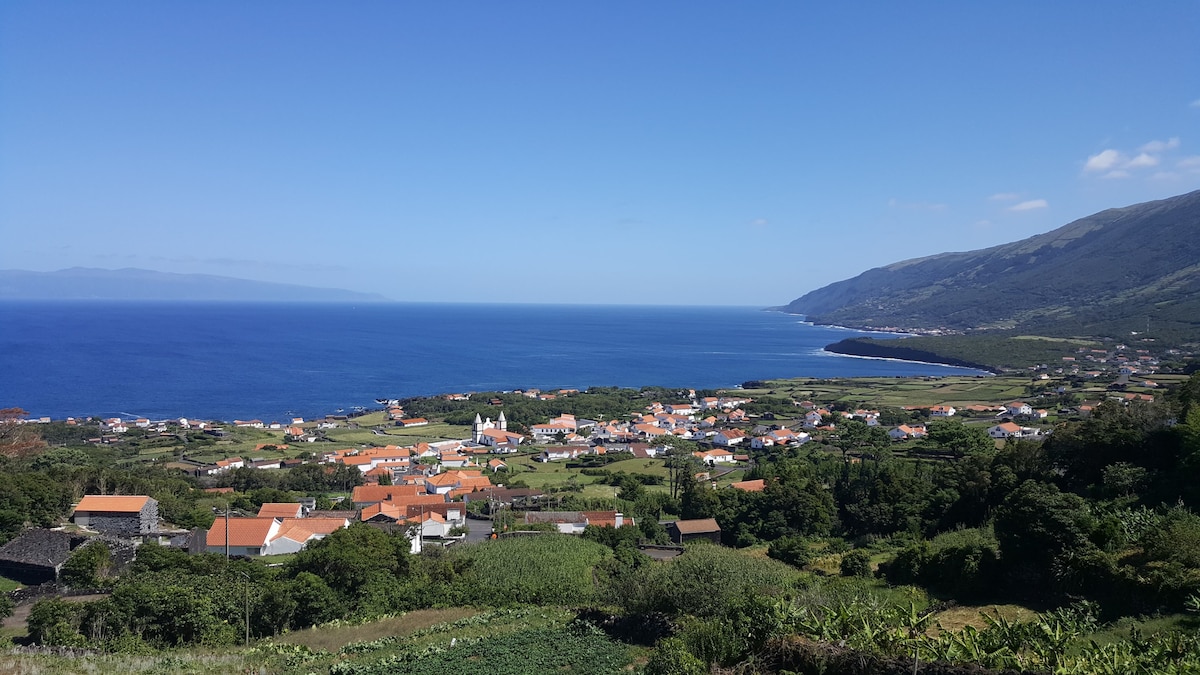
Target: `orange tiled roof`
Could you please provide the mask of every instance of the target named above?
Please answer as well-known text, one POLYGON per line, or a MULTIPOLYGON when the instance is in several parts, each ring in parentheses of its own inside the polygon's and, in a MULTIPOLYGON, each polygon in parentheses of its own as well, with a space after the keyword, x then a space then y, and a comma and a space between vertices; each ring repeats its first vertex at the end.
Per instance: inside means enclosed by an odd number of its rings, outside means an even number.
POLYGON ((86 495, 79 503, 75 510, 77 514, 81 511, 88 512, 104 512, 135 513, 140 512, 150 498, 146 496, 91 495, 86 495))
POLYGON ((301 505, 298 503, 263 503, 258 513, 258 517, 285 517, 292 518, 297 517, 301 510, 301 505))
MULTIPOLYGON (((252 547, 265 545, 271 529, 276 523, 275 518, 232 518, 228 520, 229 532, 228 545, 239 547, 252 547)), ((209 547, 225 546, 226 521, 224 518, 217 518, 208 532, 206 543, 209 547)))

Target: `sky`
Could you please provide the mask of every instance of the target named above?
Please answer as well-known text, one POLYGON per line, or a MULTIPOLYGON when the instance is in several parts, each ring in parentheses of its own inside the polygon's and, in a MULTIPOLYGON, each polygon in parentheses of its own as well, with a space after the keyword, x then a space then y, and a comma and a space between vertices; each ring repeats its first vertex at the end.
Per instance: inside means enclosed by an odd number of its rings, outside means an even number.
POLYGON ((572 2, 53 2, 6 0, 0 11, 0 268, 48 271, 78 266, 208 274, 372 292, 405 301, 781 305, 809 291, 878 266, 935 253, 988 247, 1042 233, 1100 210, 1200 190, 1200 2, 1127 2, 572 2))

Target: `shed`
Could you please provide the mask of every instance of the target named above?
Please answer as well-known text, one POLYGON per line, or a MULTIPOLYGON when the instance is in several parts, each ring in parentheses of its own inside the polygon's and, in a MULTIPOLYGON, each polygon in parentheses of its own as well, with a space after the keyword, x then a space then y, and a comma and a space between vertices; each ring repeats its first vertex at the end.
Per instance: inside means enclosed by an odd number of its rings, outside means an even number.
POLYGON ((672 541, 679 544, 700 539, 705 539, 719 544, 721 539, 721 529, 715 518, 682 520, 667 523, 667 529, 672 541))

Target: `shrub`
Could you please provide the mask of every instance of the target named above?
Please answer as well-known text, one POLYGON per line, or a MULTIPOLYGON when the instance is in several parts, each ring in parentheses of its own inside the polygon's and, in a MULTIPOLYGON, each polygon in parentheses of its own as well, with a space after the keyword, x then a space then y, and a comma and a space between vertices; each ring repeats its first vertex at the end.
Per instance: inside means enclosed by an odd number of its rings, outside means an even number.
POLYGON ((843 576, 862 577, 868 577, 872 575, 869 553, 862 549, 855 549, 843 555, 840 565, 840 571, 843 576))

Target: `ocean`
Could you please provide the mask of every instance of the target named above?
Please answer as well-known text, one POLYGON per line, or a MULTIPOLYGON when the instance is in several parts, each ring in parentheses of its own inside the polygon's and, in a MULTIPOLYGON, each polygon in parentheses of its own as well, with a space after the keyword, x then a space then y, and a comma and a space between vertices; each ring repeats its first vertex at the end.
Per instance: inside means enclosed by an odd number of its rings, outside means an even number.
POLYGON ((911 376, 983 373, 940 365, 840 356, 821 351, 826 344, 867 332, 809 325, 794 315, 737 307, 497 305, 441 304, 292 304, 59 302, 0 302, 0 407, 22 407, 35 417, 101 416, 286 421, 295 416, 310 418, 377 405, 376 399, 474 391, 659 385, 686 388, 730 387, 752 379, 799 377, 911 376))

